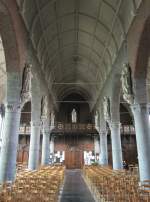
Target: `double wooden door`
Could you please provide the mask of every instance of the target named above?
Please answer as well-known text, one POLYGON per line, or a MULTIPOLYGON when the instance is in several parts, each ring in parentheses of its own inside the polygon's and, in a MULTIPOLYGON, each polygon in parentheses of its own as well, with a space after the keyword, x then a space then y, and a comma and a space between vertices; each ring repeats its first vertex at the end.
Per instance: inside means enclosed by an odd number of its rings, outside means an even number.
POLYGON ((67 169, 81 169, 83 165, 83 151, 73 150, 67 150, 65 153, 65 164, 67 169))
POLYGON ((83 152, 81 148, 79 143, 80 141, 79 135, 77 134, 69 134, 71 135, 67 135, 65 141, 66 145, 65 158, 65 164, 67 169, 75 169, 80 168, 78 169, 82 168, 83 164, 83 152))

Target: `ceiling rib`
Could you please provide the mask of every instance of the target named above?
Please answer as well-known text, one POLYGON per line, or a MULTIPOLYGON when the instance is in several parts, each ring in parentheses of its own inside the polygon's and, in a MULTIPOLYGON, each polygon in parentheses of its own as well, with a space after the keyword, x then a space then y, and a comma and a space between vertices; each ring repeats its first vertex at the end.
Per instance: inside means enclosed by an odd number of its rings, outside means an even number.
MULTIPOLYGON (((106 45, 103 52, 101 61, 101 65, 100 66, 102 65, 105 55, 106 51, 108 48, 110 41, 114 26, 115 25, 118 13, 119 13, 122 2, 122 0, 120 0, 116 10, 115 15, 112 21, 112 24, 110 32, 107 40, 106 45)), ((97 71, 96 77, 96 81, 97 79, 98 81, 99 71, 97 71)))
MULTIPOLYGON (((123 36, 125 33, 125 29, 123 25, 123 23, 120 17, 119 18, 119 14, 116 16, 120 24, 122 32, 123 32, 123 36)), ((115 14, 116 12, 116 11, 112 5, 108 2, 105 1, 107 0, 103 0, 104 3, 112 9, 115 14)), ((133 1, 134 1, 135 0, 133 0, 133 1)))
MULTIPOLYGON (((44 35, 50 28, 55 22, 56 21, 54 21, 50 22, 51 23, 47 26, 46 30, 45 28, 40 38, 38 43, 37 44, 37 48, 38 48, 40 43, 42 42, 42 37, 43 39, 44 35)), ((99 20, 98 19, 98 24, 99 24, 104 27, 105 30, 109 33, 110 33, 110 31, 109 27, 99 20)), ((116 50, 118 48, 117 45, 117 43, 114 35, 113 34, 112 32, 111 35, 114 45, 115 43, 116 50)), ((85 16, 94 19, 92 20, 96 20, 96 18, 92 16, 79 12, 79 15, 85 16)), ((58 18, 58 22, 60 20, 61 21, 63 16, 62 16, 58 18)), ((74 15, 74 11, 73 13, 70 15, 74 15)), ((69 16, 70 14, 66 15, 64 16, 69 16)), ((75 30, 74 28, 73 30, 75 30)), ((33 30, 32 32, 34 32, 33 30)))
MULTIPOLYGON (((55 3, 56 1, 57 0, 52 0, 46 3, 45 4, 41 9, 40 7, 40 11, 43 12, 44 9, 47 8, 48 5, 51 4, 55 3)), ((105 1, 107 0, 102 0, 103 2, 104 3, 113 10, 114 13, 116 13, 116 11, 112 5, 109 3, 105 1)), ((118 19, 122 28, 123 33, 124 31, 124 29, 123 24, 118 16, 117 17, 118 19)), ((35 21, 38 21, 38 16, 35 16, 34 21, 33 19, 33 24, 37 22, 35 21)), ((24 1, 22 8, 23 6, 24 8, 25 0, 24 1)), ((61 18, 64 16, 59 17, 61 18)), ((134 1, 136 0, 131 0, 134 1)))
MULTIPOLYGON (((63 45, 62 44, 60 31, 59 27, 59 23, 57 19, 58 19, 57 8, 58 4, 57 6, 57 0, 54 4, 55 16, 56 21, 55 19, 56 24, 57 34, 56 35, 58 43, 58 49, 62 49, 63 45)), ((59 59, 58 57, 59 67, 59 73, 62 74, 62 68, 63 70, 62 65, 62 56, 60 51, 58 54, 59 59)), ((47 59, 50 59, 50 55, 49 58, 47 59)), ((49 44, 48 47, 49 49, 49 44)))
MULTIPOLYGON (((63 69, 67 71, 67 69, 69 66, 70 70, 69 68, 70 71, 67 72, 70 72, 71 70, 71 74, 72 73, 71 68, 73 68, 74 63, 72 62, 67 62, 69 63, 65 64, 66 66, 65 67, 67 68, 63 69), (71 67, 71 65, 72 65, 72 66, 71 67)), ((82 66, 83 67, 87 68, 87 65, 84 64, 79 62, 78 64, 82 66)), ((103 78, 102 73, 101 75, 101 81, 103 78)), ((92 73, 91 75, 93 76, 92 73)), ((87 76, 87 75, 86 74, 86 76, 87 76)))
MULTIPOLYGON (((40 8, 38 2, 38 0, 35 0, 35 3, 37 8, 38 14, 37 14, 39 17, 41 30, 43 30, 44 29, 42 24, 42 20, 43 20, 40 12, 40 8)), ((45 47, 48 47, 47 46, 47 39, 48 38, 44 37, 44 41, 45 47)), ((48 55, 48 49, 46 48, 47 53, 48 55)), ((44 73, 44 72, 43 71, 43 73, 44 73)))
POLYGON ((91 60, 90 59, 92 58, 93 48, 95 41, 95 37, 94 36, 96 32, 98 21, 100 15, 102 3, 103 3, 103 0, 101 0, 99 3, 98 11, 97 16, 95 20, 95 25, 93 31, 92 36, 91 49, 90 47, 91 51, 89 52, 89 56, 88 69, 89 69, 90 62, 91 60))
MULTIPOLYGON (((56 57, 57 57, 57 55, 59 51, 63 51, 64 49, 72 47, 73 45, 77 45, 73 43, 69 43, 71 44, 68 44, 62 47, 64 48, 62 50, 58 50, 54 52, 55 53, 51 56, 51 60, 56 57)), ((83 47, 82 46, 85 48, 89 49, 91 48, 86 45, 81 43, 79 43, 79 46, 83 47)), ((98 54, 97 51, 93 50, 93 52, 96 56, 97 55, 98 58, 101 58, 101 55, 98 54)), ((46 65, 45 63, 45 67, 46 69, 49 65, 50 63, 50 59, 46 65)), ((105 64, 104 60, 103 63, 104 64, 105 64)), ((43 56, 44 58, 44 53, 43 56)))
MULTIPOLYGON (((105 47, 105 44, 98 38, 96 37, 98 36, 94 36, 97 41, 104 47, 105 47)), ((90 36, 92 36, 92 34, 83 30, 79 29, 79 32, 84 33, 90 36)), ((57 38, 57 35, 54 36, 54 37, 49 44, 48 48, 48 50, 51 46, 50 47, 51 43, 52 42, 56 39, 54 38, 57 38)), ((109 50, 108 48, 107 52, 109 56, 110 62, 112 61, 111 55, 109 50)), ((75 29, 70 29, 72 30, 69 30, 61 33, 63 34, 64 33, 73 32, 74 30, 75 29)), ((40 54, 43 56, 46 54, 44 53, 45 51, 44 49, 44 52, 40 54)), ((38 47, 37 49, 39 52, 40 47, 38 47)))

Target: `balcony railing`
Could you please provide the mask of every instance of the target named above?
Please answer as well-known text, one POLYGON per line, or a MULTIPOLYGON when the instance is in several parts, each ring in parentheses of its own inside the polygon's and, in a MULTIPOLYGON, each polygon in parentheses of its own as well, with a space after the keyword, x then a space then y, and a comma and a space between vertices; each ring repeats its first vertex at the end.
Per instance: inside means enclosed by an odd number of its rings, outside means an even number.
MULTIPOLYGON (((73 134, 73 132, 88 133, 97 133, 97 130, 95 128, 95 124, 87 123, 86 124, 82 123, 68 123, 57 122, 54 126, 52 132, 55 133, 60 133, 64 132, 68 133, 72 132, 73 134)), ((134 135, 135 133, 135 129, 133 125, 123 125, 122 127, 121 125, 120 131, 121 129, 121 134, 128 135, 134 135)), ((29 126, 20 126, 20 134, 30 134, 31 132, 31 127, 29 126)), ((108 135, 110 132, 110 130, 108 130, 108 135)))

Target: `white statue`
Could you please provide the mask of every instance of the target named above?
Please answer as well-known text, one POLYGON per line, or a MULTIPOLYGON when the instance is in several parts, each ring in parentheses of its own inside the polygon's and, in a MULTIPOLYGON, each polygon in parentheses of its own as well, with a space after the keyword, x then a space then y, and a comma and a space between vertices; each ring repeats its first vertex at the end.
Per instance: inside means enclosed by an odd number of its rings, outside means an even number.
POLYGON ((76 123, 77 121, 77 114, 75 109, 73 109, 71 115, 72 119, 72 123, 76 123))
POLYGON ((42 116, 48 116, 48 100, 47 96, 44 96, 42 100, 42 114, 41 112, 42 116))
POLYGON ((96 110, 95 119, 95 126, 98 126, 98 112, 96 110))
POLYGON ((123 67, 121 79, 122 86, 123 96, 124 100, 128 102, 126 103, 133 104, 134 100, 132 85, 131 70, 130 66, 128 65, 130 64, 123 64, 123 67))
POLYGON ((31 71, 31 64, 26 64, 24 69, 22 83, 22 93, 26 93, 30 91, 31 89, 31 80, 32 76, 31 71))
POLYGON ((24 69, 22 81, 22 85, 21 96, 22 107, 23 106, 25 102, 29 101, 31 97, 31 81, 32 77, 31 68, 31 64, 26 64, 24 69))
POLYGON ((103 103, 104 115, 105 120, 108 121, 111 119, 110 106, 110 102, 109 98, 105 96, 104 99, 103 103))
POLYGON ((51 126, 54 126, 55 119, 55 115, 54 112, 51 112, 51 126))

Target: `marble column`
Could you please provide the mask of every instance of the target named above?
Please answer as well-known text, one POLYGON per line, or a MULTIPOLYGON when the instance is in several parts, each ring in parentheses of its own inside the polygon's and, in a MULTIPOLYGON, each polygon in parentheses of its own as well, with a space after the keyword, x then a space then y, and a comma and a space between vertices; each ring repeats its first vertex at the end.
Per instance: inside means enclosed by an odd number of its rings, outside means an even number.
POLYGON ((107 131, 106 130, 104 131, 100 131, 99 135, 100 133, 100 160, 99 161, 100 165, 108 165, 108 155, 107 140, 107 131))
POLYGON ((20 121, 21 110, 20 103, 20 93, 21 87, 20 73, 10 72, 12 73, 7 73, 7 92, 5 108, 4 133, 2 141, 1 149, 0 162, 0 183, 4 183, 6 181, 13 181, 15 180, 16 168, 17 148, 18 142, 19 129, 20 121))
POLYGON ((55 136, 51 135, 50 144, 50 154, 52 154, 53 156, 54 152, 54 137, 55 136))
POLYGON ((100 153, 100 146, 99 139, 97 135, 95 135, 94 138, 94 151, 95 155, 100 153))
POLYGON ((32 83, 32 87, 31 102, 31 127, 30 144, 29 153, 28 168, 31 170, 35 170, 38 168, 39 164, 39 158, 40 142, 40 138, 41 120, 41 99, 40 90, 37 85, 38 84, 33 82, 37 81, 35 79, 32 83))
POLYGON ((28 169, 32 170, 36 170, 38 168, 39 164, 39 158, 40 142, 40 134, 41 122, 39 121, 35 122, 37 121, 32 121, 31 124, 31 128, 30 143, 29 154, 28 169))
POLYGON ((132 104, 131 107, 134 117, 135 127, 136 135, 137 149, 138 155, 139 169, 140 177, 140 181, 149 180, 150 180, 150 136, 149 117, 149 113, 147 104, 132 104))
POLYGON ((113 169, 121 169, 123 168, 122 157, 122 151, 121 142, 120 127, 120 123, 118 122, 111 122, 110 127, 111 131, 111 135, 112 149, 112 155, 113 165, 113 169))
POLYGON ((44 165, 48 165, 49 164, 50 150, 49 144, 50 132, 49 130, 45 130, 44 128, 43 132, 43 136, 42 147, 42 155, 41 164, 44 165))

